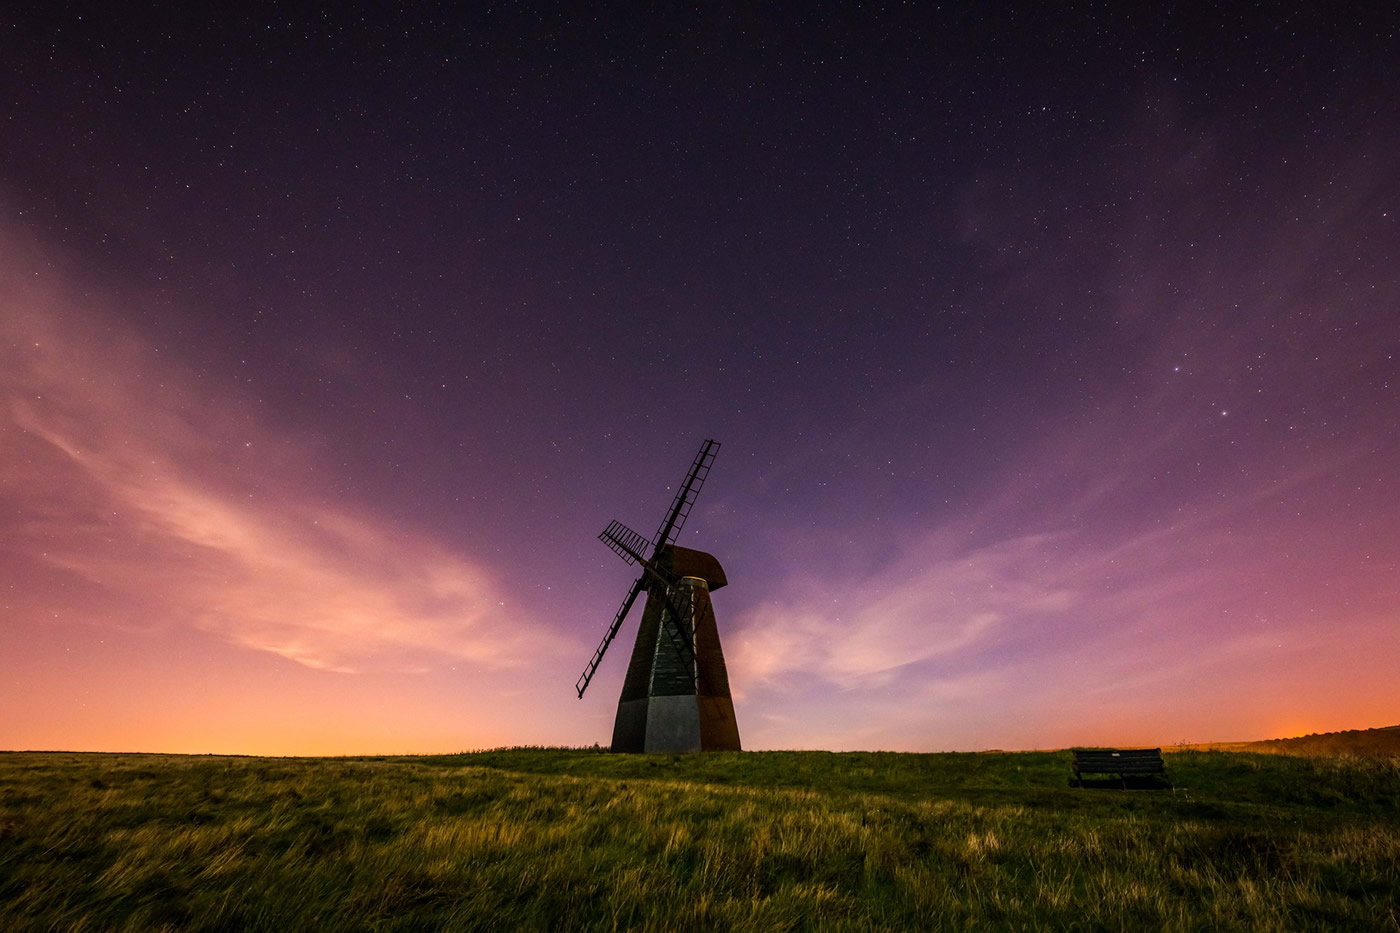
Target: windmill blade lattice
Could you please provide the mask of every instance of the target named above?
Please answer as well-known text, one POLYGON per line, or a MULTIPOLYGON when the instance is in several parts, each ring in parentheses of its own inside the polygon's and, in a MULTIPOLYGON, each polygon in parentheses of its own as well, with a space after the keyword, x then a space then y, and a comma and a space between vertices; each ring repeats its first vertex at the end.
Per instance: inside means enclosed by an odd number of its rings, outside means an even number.
POLYGON ((656 556, 664 546, 675 542, 697 498, 721 445, 712 439, 707 439, 702 445, 681 487, 674 498, 666 518, 659 526, 653 541, 656 556))
POLYGON ((642 555, 647 549, 650 543, 645 537, 614 519, 598 537, 611 549, 622 557, 627 564, 631 565, 640 560, 645 561, 642 555))
POLYGON ((644 588, 646 578, 644 574, 636 580, 622 603, 611 624, 581 676, 576 683, 576 690, 579 698, 581 699, 609 646, 616 635, 637 597, 644 588))

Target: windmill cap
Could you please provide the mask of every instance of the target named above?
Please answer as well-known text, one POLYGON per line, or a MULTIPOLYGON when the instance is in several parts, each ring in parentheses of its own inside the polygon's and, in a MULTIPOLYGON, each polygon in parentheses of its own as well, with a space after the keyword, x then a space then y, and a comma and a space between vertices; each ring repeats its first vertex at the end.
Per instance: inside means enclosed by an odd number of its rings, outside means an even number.
POLYGON ((678 577, 696 577, 704 580, 709 590, 713 591, 727 584, 726 576, 718 560, 709 553, 671 544, 668 548, 671 565, 671 572, 678 577))

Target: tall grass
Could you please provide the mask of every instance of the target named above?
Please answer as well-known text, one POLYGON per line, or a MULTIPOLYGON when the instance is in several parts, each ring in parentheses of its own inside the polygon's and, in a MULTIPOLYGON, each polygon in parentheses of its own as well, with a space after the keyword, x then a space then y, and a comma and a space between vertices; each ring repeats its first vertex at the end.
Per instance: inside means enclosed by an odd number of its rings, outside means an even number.
POLYGON ((0 930, 834 929, 1398 929, 1400 892, 1400 760, 1295 759, 1282 756, 1182 753, 1167 759, 1175 792, 1069 789, 1067 758, 1052 754, 935 755, 763 753, 681 756, 616 756, 589 751, 518 750, 418 759, 271 759, 43 754, 0 754, 0 930))

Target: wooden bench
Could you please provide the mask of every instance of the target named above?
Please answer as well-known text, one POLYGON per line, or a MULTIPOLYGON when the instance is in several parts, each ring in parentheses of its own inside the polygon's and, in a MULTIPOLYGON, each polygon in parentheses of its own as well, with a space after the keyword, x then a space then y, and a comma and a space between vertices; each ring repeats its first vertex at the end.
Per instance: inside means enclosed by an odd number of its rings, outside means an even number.
POLYGON ((1160 748, 1139 749, 1072 749, 1074 782, 1083 788, 1082 774, 1117 774, 1126 789, 1126 777, 1132 775, 1165 774, 1165 767, 1160 748))

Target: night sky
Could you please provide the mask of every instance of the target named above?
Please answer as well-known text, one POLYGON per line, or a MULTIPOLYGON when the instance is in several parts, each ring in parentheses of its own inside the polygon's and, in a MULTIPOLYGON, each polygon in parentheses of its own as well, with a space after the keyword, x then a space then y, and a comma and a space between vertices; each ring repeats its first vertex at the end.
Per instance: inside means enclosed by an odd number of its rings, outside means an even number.
POLYGON ((295 754, 446 752, 501 745, 607 743, 637 618, 630 619, 582 701, 573 686, 634 576, 595 536, 613 518, 650 534, 704 437, 724 444, 680 542, 715 553, 731 581, 714 598, 745 748, 944 750, 1236 740, 1395 724, 1400 701, 1400 14, 1394 4, 1271 6, 1038 3, 1020 11, 890 6, 762 13, 740 6, 554 16, 512 6, 421 14, 347 5, 150 9, 19 3, 0 28, 0 748, 295 754))

